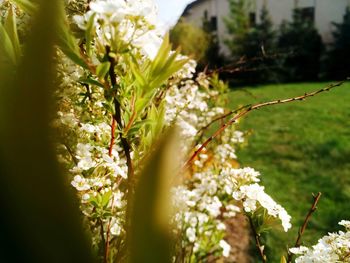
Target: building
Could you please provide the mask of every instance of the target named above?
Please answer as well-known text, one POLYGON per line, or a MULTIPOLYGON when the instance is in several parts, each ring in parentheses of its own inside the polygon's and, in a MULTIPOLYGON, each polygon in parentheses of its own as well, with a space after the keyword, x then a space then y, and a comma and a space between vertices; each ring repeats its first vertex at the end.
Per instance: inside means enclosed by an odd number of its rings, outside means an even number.
MULTIPOLYGON (((343 17, 346 11, 346 7, 350 5, 350 0, 253 0, 252 8, 249 15, 251 20, 256 23, 259 23, 259 17, 260 11, 265 3, 270 14, 272 21, 276 28, 285 20, 292 20, 293 9, 297 8, 302 9, 302 13, 309 19, 312 19, 325 44, 332 42, 332 33, 333 29, 332 22, 336 22, 339 23, 343 21, 343 17)), ((217 32, 221 53, 228 55, 230 50, 224 45, 224 40, 228 38, 224 18, 229 15, 229 4, 228 0, 198 0, 189 4, 185 9, 182 15, 182 19, 201 28, 204 18, 208 20, 217 32)))

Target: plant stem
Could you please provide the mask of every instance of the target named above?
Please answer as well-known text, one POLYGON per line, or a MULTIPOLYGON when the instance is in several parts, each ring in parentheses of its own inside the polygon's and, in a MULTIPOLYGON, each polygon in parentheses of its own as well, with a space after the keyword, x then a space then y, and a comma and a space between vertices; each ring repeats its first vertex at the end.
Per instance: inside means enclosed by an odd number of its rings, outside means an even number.
POLYGON ((258 234, 256 230, 253 222, 250 216, 248 215, 247 215, 250 225, 252 231, 255 239, 256 247, 258 251, 263 263, 265 263, 267 262, 267 258, 265 254, 264 253, 264 247, 261 243, 260 239, 260 235, 258 234))
MULTIPOLYGON (((122 147, 125 155, 127 164, 128 172, 128 181, 127 202, 128 202, 126 214, 126 229, 130 229, 130 221, 132 198, 134 190, 134 171, 133 164, 131 156, 131 147, 127 139, 123 135, 123 123, 122 118, 121 105, 115 94, 113 99, 115 112, 113 116, 114 123, 116 122, 122 147)), ((110 61, 109 75, 112 87, 115 88, 117 87, 117 77, 115 71, 116 62, 114 58, 109 55, 110 47, 106 45, 106 52, 109 63, 110 61)), ((111 144, 110 147, 114 147, 111 144)), ((112 127, 113 130, 113 124, 112 127)))
POLYGON ((104 263, 107 263, 108 258, 108 254, 106 253, 107 249, 106 245, 106 241, 104 237, 104 231, 103 222, 100 218, 99 220, 100 228, 100 232, 101 240, 103 245, 104 253, 104 263))
POLYGON ((111 138, 109 148, 109 156, 112 157, 112 152, 115 141, 115 135, 116 121, 114 117, 112 117, 111 133, 111 138))
MULTIPOLYGON (((294 247, 298 247, 301 245, 301 241, 302 237, 311 218, 313 213, 317 210, 317 205, 321 196, 321 195, 320 191, 316 196, 314 194, 313 197, 313 202, 311 208, 310 208, 308 213, 305 218, 303 224, 299 230, 297 239, 294 245, 294 247)), ((288 251, 288 257, 287 262, 289 263, 293 262, 292 261, 293 254, 292 253, 288 251)))
MULTIPOLYGON (((121 142, 126 158, 128 169, 128 180, 129 186, 131 186, 134 179, 133 177, 134 173, 132 161, 131 156, 131 148, 129 143, 125 137, 124 137, 122 132, 119 133, 121 142)), ((113 117, 117 124, 120 132, 123 130, 123 124, 121 114, 121 105, 119 101, 115 96, 114 99, 114 103, 115 113, 113 117)), ((112 86, 113 87, 117 87, 116 76, 117 78, 114 68, 116 64, 115 59, 112 57, 108 55, 108 60, 109 60, 110 63, 109 74, 112 86)), ((107 46, 106 48, 107 52, 107 54, 109 54, 110 50, 111 49, 107 46)))

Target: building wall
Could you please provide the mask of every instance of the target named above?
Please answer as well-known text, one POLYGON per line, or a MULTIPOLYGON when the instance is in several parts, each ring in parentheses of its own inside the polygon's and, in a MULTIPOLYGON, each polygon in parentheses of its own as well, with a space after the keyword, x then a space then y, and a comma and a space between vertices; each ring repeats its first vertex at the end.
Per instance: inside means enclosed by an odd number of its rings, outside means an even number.
MULTIPOLYGON (((330 43, 332 40, 332 31, 333 29, 332 22, 342 22, 347 6, 350 5, 350 0, 254 0, 253 8, 256 15, 257 21, 259 24, 259 15, 264 3, 267 5, 272 21, 277 29, 284 20, 290 21, 292 19, 293 9, 296 7, 315 7, 315 25, 322 37, 325 43, 330 43)), ((184 17, 185 21, 192 23, 197 26, 201 27, 205 11, 208 11, 208 20, 212 16, 216 16, 218 24, 218 31, 217 29, 220 44, 221 52, 226 55, 229 55, 229 49, 223 44, 225 39, 229 38, 224 21, 224 17, 227 17, 229 13, 229 7, 228 0, 203 0, 200 4, 194 5, 187 15, 184 17)))
POLYGON ((350 0, 316 0, 316 6, 315 23, 316 27, 319 31, 325 43, 329 43, 333 41, 332 31, 335 29, 331 22, 342 23, 343 19, 346 9, 346 7, 350 5, 350 0))

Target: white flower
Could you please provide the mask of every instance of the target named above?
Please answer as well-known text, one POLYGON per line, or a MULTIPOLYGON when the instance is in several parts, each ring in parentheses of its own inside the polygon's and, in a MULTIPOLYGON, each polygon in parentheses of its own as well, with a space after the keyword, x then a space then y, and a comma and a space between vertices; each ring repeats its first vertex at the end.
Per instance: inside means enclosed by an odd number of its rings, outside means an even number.
POLYGON ((114 223, 110 229, 111 234, 115 236, 119 236, 121 233, 122 228, 121 227, 118 223, 117 221, 116 223, 114 223))
POLYGON ((90 195, 86 193, 82 196, 82 198, 85 202, 86 201, 90 199, 90 195))
POLYGON ((200 247, 199 243, 195 242, 193 246, 193 251, 194 253, 198 252, 198 251, 200 247))
POLYGON ((194 228, 190 227, 186 229, 186 235, 188 239, 191 243, 195 242, 196 238, 196 230, 194 228))
POLYGON ((291 248, 289 250, 290 252, 297 255, 298 254, 305 254, 308 250, 308 248, 304 246, 299 246, 301 247, 297 247, 291 248))
MULTIPOLYGON (((308 263, 310 262, 321 263, 350 262, 349 253, 350 255, 350 232, 344 232, 340 231, 337 233, 331 233, 324 237, 320 239, 316 245, 309 249, 304 247, 297 249, 294 248, 290 250, 292 253, 301 254, 295 261, 297 263, 308 263)), ((343 223, 347 224, 347 221, 342 221, 339 223, 343 223)))
POLYGON ((222 204, 217 196, 214 196, 214 197, 209 204, 208 202, 205 206, 205 209, 208 211, 211 216, 216 217, 220 215, 220 209, 222 206, 222 204))
POLYGON ((350 230, 350 221, 348 220, 343 220, 339 222, 339 225, 341 225, 345 227, 346 229, 350 230))
POLYGON ((96 131, 96 127, 90 124, 82 124, 81 130, 82 128, 82 130, 90 133, 94 133, 96 131))
POLYGON ((223 250, 222 253, 224 257, 229 257, 230 253, 231 247, 225 240, 220 240, 219 245, 222 249, 223 250))
POLYGON ((163 38, 155 32, 154 31, 150 31, 146 33, 137 38, 132 41, 133 44, 138 47, 152 60, 155 58, 158 52, 163 40, 163 38))
POLYGON ((106 0, 102 1, 90 2, 90 8, 93 12, 109 16, 116 16, 114 17, 116 20, 117 16, 119 17, 118 21, 121 21, 124 17, 126 13, 127 9, 126 2, 123 0, 106 0))
POLYGON ((220 230, 225 230, 226 229, 226 225, 224 223, 220 222, 219 224, 218 222, 217 229, 220 230))
POLYGON ((240 189, 241 194, 243 194, 243 207, 246 212, 252 212, 256 210, 258 201, 262 207, 265 208, 268 214, 274 217, 278 217, 281 220, 283 228, 286 233, 291 226, 290 221, 291 218, 282 206, 278 205, 271 197, 264 192, 264 187, 259 185, 255 183, 255 184, 241 186, 240 189))
POLYGON ((85 191, 90 189, 91 187, 87 182, 87 180, 79 175, 77 175, 73 178, 75 179, 71 182, 71 185, 77 189, 79 191, 85 191))

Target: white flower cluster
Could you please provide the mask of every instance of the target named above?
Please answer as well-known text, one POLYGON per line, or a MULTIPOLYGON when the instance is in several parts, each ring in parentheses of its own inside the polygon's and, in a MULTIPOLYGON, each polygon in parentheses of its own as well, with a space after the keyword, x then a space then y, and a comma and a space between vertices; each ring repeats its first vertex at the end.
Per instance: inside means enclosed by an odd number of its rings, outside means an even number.
POLYGON ((172 189, 173 193, 174 206, 177 212, 174 217, 174 222, 176 227, 175 232, 186 237, 182 242, 182 247, 193 246, 193 253, 202 253, 214 249, 222 249, 222 256, 229 257, 230 245, 222 239, 225 235, 226 226, 224 222, 225 218, 229 218, 235 216, 241 209, 232 203, 233 199, 227 200, 225 193, 220 182, 220 178, 214 176, 210 173, 196 173, 192 181, 193 187, 191 190, 185 184, 172 189), (216 240, 208 237, 218 236, 218 240, 216 240))
POLYGON ((220 107, 209 107, 207 101, 209 101, 211 97, 209 93, 200 87, 198 83, 192 80, 186 80, 177 85, 173 85, 169 88, 165 98, 166 104, 166 110, 165 121, 169 124, 176 122, 180 128, 184 139, 193 139, 197 134, 198 130, 206 125, 214 118, 219 115, 224 113, 224 109, 220 107))
POLYGON ((277 217, 281 220, 283 228, 286 232, 291 228, 290 217, 284 208, 278 204, 268 195, 264 191, 264 187, 257 184, 253 184, 249 185, 244 185, 240 187, 238 191, 234 192, 233 195, 236 200, 243 200, 243 205, 245 212, 250 213, 256 211, 259 205, 265 209, 270 216, 277 218, 277 217))
MULTIPOLYGON (((64 158, 71 173, 71 185, 76 189, 81 201, 81 210, 86 217, 93 235, 94 244, 98 245, 108 234, 101 238, 101 229, 122 240, 125 233, 125 217, 127 202, 127 165, 124 151, 120 148, 119 127, 115 127, 115 138, 111 136, 112 131, 111 118, 114 111, 110 100, 117 95, 120 99, 124 125, 134 116, 128 110, 136 107, 128 105, 132 99, 122 97, 125 89, 130 95, 134 93, 133 85, 121 85, 116 92, 111 87, 107 77, 96 78, 96 71, 83 70, 66 59, 62 53, 58 51, 60 91, 56 94, 60 100, 57 127, 63 126, 62 130, 63 146, 68 157, 64 158), (117 94, 106 94, 114 91, 117 94)), ((230 245, 225 241, 226 231, 225 219, 233 217, 244 209, 247 215, 252 215, 262 208, 266 210, 269 216, 280 219, 285 230, 290 229, 290 217, 283 208, 264 192, 264 188, 258 184, 260 174, 252 168, 238 168, 236 148, 244 142, 244 134, 231 125, 196 158, 192 167, 187 171, 181 184, 172 189, 175 212, 173 219, 175 233, 180 236, 180 245, 182 249, 191 251, 190 255, 202 255, 214 250, 219 251, 224 258, 230 255, 230 245)), ((155 57, 162 41, 161 32, 155 21, 156 9, 152 0, 96 0, 89 3, 90 10, 84 16, 75 16, 74 19, 82 30, 95 29, 91 43, 93 52, 87 55, 93 64, 93 69, 105 63, 106 45, 112 49, 108 56, 119 55, 112 52, 125 52, 131 56, 119 56, 115 69, 124 68, 116 73, 118 85, 125 71, 126 76, 130 70, 125 67, 127 59, 139 64, 155 57), (140 52, 142 56, 135 56, 135 52, 140 52)), ((193 80, 196 64, 194 60, 190 60, 161 87, 164 91, 158 104, 165 105, 165 126, 178 125, 181 131, 181 148, 187 155, 197 139, 200 144, 199 132, 216 118, 226 112, 217 101, 219 92, 212 83, 210 78, 203 73, 193 80)), ((143 150, 137 151, 142 138, 137 132, 137 127, 132 143, 131 157, 137 174, 143 150)), ((147 122, 147 110, 142 115, 142 121, 147 122)), ((179 55, 178 59, 185 58, 179 55)))
POLYGON ((290 252, 294 254, 299 255, 294 262, 299 263, 329 263, 346 262, 350 262, 350 221, 343 220, 338 224, 345 227, 347 231, 340 231, 337 233, 330 233, 326 236, 320 239, 317 244, 312 247, 313 248, 308 248, 303 246, 295 248, 291 248, 290 252))
MULTIPOLYGON (((259 181, 259 173, 253 169, 248 167, 239 169, 233 168, 229 165, 216 174, 212 169, 205 172, 198 172, 193 175, 193 179, 186 183, 191 186, 190 190, 187 186, 181 186, 174 188, 173 193, 175 205, 179 212, 175 215, 174 220, 179 230, 183 232, 186 237, 186 241, 194 245, 193 253, 207 249, 212 249, 218 244, 210 244, 207 237, 216 235, 225 236, 225 219, 234 217, 236 213, 241 212, 240 205, 241 200, 245 212, 250 213, 257 212, 259 207, 263 207, 271 217, 278 218, 282 221, 283 228, 286 231, 291 227, 290 218, 286 211, 264 192, 264 188, 255 183, 259 181)), ((222 240, 220 244, 224 256, 229 251, 227 243, 222 240)))
POLYGON ((81 29, 86 30, 92 18, 95 27, 97 36, 95 44, 103 47, 121 39, 135 47, 139 48, 146 55, 151 59, 155 57, 162 42, 163 31, 157 22, 157 8, 153 1, 149 0, 98 0, 90 3, 90 9, 84 16, 74 16, 75 21, 81 29))

